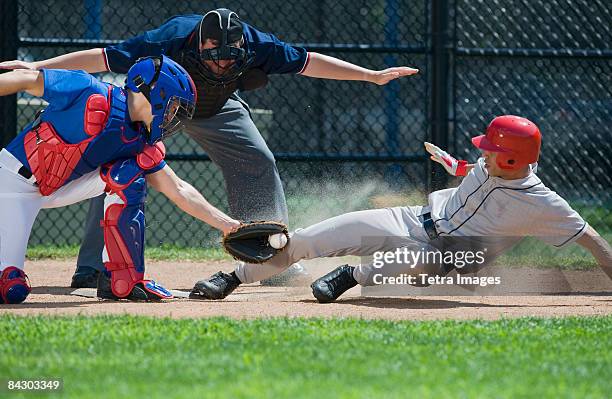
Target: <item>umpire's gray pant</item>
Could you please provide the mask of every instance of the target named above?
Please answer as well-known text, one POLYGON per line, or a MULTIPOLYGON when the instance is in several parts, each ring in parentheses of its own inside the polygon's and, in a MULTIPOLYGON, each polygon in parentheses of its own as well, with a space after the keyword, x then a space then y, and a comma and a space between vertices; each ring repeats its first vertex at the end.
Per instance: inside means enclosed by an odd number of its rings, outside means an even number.
MULTIPOLYGON (((231 217, 242 220, 278 220, 287 223, 288 219, 285 197, 282 185, 273 155, 269 149, 253 121, 246 103, 230 98, 218 114, 206 119, 195 119, 189 122, 187 132, 205 151, 222 172, 225 180, 231 217)), ((103 238, 100 222, 103 218, 104 195, 91 200, 87 219, 85 235, 80 250, 76 267, 87 266, 104 271, 102 260, 103 238)))

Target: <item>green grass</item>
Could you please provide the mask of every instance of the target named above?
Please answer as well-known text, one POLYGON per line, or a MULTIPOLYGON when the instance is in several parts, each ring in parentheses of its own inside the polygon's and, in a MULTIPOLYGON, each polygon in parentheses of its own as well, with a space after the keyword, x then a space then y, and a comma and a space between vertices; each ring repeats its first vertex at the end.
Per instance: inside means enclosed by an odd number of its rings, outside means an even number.
POLYGON ((248 321, 222 319, 176 320, 123 316, 88 318, 18 317, 3 315, 0 319, 0 378, 16 379, 61 377, 65 380, 62 397, 83 398, 111 398, 120 397, 153 398, 216 397, 318 398, 495 397, 565 397, 588 398, 607 397, 612 390, 612 317, 545 319, 528 318, 511 320, 458 322, 452 321, 408 322, 369 321, 353 319, 264 319, 248 321))
POLYGON ((602 234, 607 231, 609 232, 612 227, 612 201, 609 201, 600 206, 587 205, 576 202, 572 202, 570 203, 574 210, 576 210, 584 219, 588 221, 591 226, 602 234))
POLYGON ((512 254, 504 255, 495 260, 495 264, 508 267, 518 267, 553 268, 563 270, 591 270, 599 267, 595 259, 587 254, 568 254, 563 256, 549 255, 545 253, 536 253, 534 254, 512 254))
MULTIPOLYGON (((170 260, 179 261, 200 261, 223 260, 231 260, 230 256, 222 250, 220 246, 214 247, 209 247, 193 248, 189 247, 185 248, 167 244, 155 247, 147 247, 145 250, 145 259, 152 260, 166 261, 170 260)), ((62 260, 76 258, 80 247, 76 245, 52 246, 54 245, 35 245, 28 248, 26 257, 31 260, 51 259, 62 260)))
MULTIPOLYGON (((586 270, 599 267, 596 261, 588 251, 576 244, 569 245, 568 247, 560 249, 556 248, 534 238, 526 238, 516 245, 509 251, 500 256, 495 262, 497 264, 512 267, 517 267, 528 266, 542 268, 556 268, 564 270, 586 270)), ((601 234, 608 242, 612 242, 612 233, 608 232, 601 234)))

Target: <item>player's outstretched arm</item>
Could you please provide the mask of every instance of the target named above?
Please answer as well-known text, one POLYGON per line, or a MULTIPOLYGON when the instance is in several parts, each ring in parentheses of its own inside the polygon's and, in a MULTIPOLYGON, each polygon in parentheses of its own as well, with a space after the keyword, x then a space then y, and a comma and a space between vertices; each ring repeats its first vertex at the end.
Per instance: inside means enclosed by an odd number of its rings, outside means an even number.
POLYGON ((44 92, 44 82, 43 73, 33 70, 17 70, 6 73, 0 74, 0 96, 12 95, 13 94, 24 91, 32 95, 40 97, 44 92))
POLYGON ((192 216, 201 220, 219 230, 225 235, 229 233, 240 226, 240 222, 230 217, 206 201, 202 194, 196 190, 193 186, 179 178, 167 164, 159 171, 146 176, 147 183, 151 185, 153 188, 167 196, 171 200, 181 209, 192 216))
POLYGON ((425 149, 430 155, 431 160, 438 163, 443 166, 448 173, 453 176, 465 176, 474 166, 474 164, 468 164, 467 161, 461 160, 456 159, 446 152, 433 144, 424 141, 425 149))
POLYGON ((44 68, 49 69, 57 69, 84 70, 90 73, 94 73, 106 71, 107 69, 102 48, 97 48, 93 49, 85 50, 64 54, 53 58, 34 62, 16 60, 0 62, 0 69, 16 69, 39 70, 44 68))
POLYGON ((313 52, 309 52, 309 60, 307 66, 301 74, 305 76, 317 78, 340 80, 353 80, 364 81, 384 85, 392 80, 406 76, 417 74, 419 70, 414 68, 406 67, 395 67, 377 71, 364 68, 348 62, 329 56, 313 52))
POLYGON ((589 225, 586 232, 575 242, 589 251, 597 261, 599 265, 608 276, 612 279, 612 248, 608 242, 602 237, 589 225))

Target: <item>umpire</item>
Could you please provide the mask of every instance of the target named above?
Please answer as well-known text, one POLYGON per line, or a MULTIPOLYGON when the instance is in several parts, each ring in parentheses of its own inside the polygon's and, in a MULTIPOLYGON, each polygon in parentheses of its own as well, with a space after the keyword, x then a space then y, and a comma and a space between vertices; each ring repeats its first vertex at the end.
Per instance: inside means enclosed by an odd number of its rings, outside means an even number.
MULTIPOLYGON (((266 85, 270 74, 298 74, 317 78, 367 81, 381 85, 400 77, 415 74, 418 70, 406 67, 398 67, 377 71, 366 69, 338 59, 286 44, 270 33, 264 33, 241 21, 236 13, 222 7, 202 15, 175 15, 158 28, 112 46, 75 52, 37 62, 11 61, 0 63, 0 68, 7 69, 25 68, 30 69, 54 68, 86 70, 91 73, 107 71, 124 74, 140 57, 164 54, 178 62, 190 73, 197 87, 198 95, 196 113, 186 131, 205 151, 222 172, 225 180, 231 217, 242 220, 288 220, 285 196, 274 157, 250 116, 248 105, 238 96, 237 91, 260 89, 266 85)), ((102 259, 103 239, 99 223, 103 216, 103 196, 91 200, 85 236, 79 254, 72 287, 95 287, 98 272, 103 269, 102 259)), ((284 283, 305 273, 297 264, 283 275, 269 283, 284 283)), ((248 266, 239 265, 234 274, 243 282, 250 282, 248 266)))

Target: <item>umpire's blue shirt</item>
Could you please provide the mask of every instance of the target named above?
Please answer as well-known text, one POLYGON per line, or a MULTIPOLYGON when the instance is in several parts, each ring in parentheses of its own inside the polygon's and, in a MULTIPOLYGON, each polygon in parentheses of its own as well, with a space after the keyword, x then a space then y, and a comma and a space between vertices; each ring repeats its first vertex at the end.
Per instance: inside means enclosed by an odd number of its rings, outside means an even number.
MULTIPOLYGON (((109 46, 104 49, 106 65, 109 71, 120 73, 127 73, 128 69, 141 57, 165 54, 171 58, 178 59, 181 51, 185 49, 192 40, 199 40, 198 25, 202 19, 202 15, 179 15, 171 18, 158 28, 127 40, 118 44, 109 46)), ((255 52, 255 60, 250 68, 259 68, 267 74, 277 74, 300 73, 304 70, 308 62, 308 54, 306 49, 286 44, 270 33, 264 33, 243 22, 243 36, 245 40, 245 50, 255 52)))

